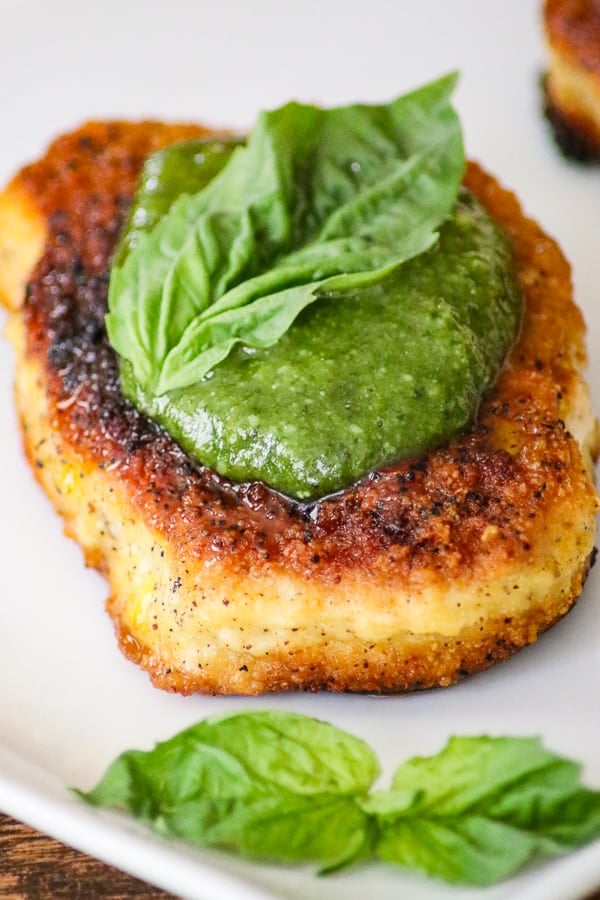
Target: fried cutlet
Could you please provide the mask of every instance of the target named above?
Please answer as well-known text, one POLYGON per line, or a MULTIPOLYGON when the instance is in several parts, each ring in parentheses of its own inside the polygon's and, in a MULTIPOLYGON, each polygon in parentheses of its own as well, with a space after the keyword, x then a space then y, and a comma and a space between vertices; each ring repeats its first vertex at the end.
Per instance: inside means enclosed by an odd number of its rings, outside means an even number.
POLYGON ((552 125, 559 145, 567 155, 582 161, 600 160, 600 0, 546 0, 544 8, 544 24, 549 53, 549 68, 545 79, 546 113, 552 125))
POLYGON ((446 685, 508 658, 566 614, 579 596, 593 557, 597 500, 590 471, 598 446, 598 429, 582 374, 586 362, 583 319, 572 298, 569 267, 555 242, 522 213, 516 199, 474 163, 467 166, 466 183, 511 237, 525 309, 520 336, 472 427, 445 447, 372 473, 343 491, 309 504, 296 501, 257 483, 235 484, 192 461, 166 432, 135 409, 121 394, 117 361, 104 327, 111 256, 127 213, 145 155, 163 145, 202 133, 201 129, 148 123, 92 123, 55 141, 42 159, 19 172, 0 198, 0 294, 11 312, 7 331, 16 351, 16 396, 26 452, 34 472, 90 564, 104 572, 111 586, 107 605, 123 653, 147 670, 155 685, 171 691, 252 694, 293 689, 392 692, 446 685))

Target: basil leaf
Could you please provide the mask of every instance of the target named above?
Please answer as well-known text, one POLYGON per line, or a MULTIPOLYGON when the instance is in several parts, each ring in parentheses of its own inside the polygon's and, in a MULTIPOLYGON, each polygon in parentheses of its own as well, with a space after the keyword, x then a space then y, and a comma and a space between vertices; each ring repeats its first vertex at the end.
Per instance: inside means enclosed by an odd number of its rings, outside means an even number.
POLYGON ((197 383, 239 343, 262 349, 276 342, 305 307, 321 297, 378 281, 406 260, 430 248, 437 239, 437 229, 453 209, 465 164, 459 122, 448 100, 457 80, 454 74, 380 107, 359 105, 327 110, 291 103, 278 110, 262 114, 245 147, 235 149, 225 167, 197 195, 182 194, 151 230, 140 234, 124 259, 119 253, 111 277, 107 329, 115 350, 130 363, 134 378, 142 388, 158 394, 197 383))
POLYGON ((404 764, 394 775, 392 793, 372 795, 362 807, 378 818, 382 830, 375 852, 382 859, 420 870, 448 881, 478 885, 491 884, 515 872, 535 853, 554 855, 584 843, 600 833, 600 794, 579 787, 579 766, 557 757, 545 750, 537 739, 479 737, 475 738, 452 738, 442 753, 430 758, 416 758, 404 764))
MULTIPOLYGON (((225 809, 204 828, 201 843, 205 846, 213 846, 234 849, 242 856, 285 863, 316 861, 322 863, 321 872, 337 870, 372 855, 373 845, 369 818, 360 807, 355 798, 330 794, 319 794, 308 796, 288 795, 279 792, 254 798, 225 809)), ((177 816, 170 819, 168 833, 186 838, 197 833, 198 815, 194 804, 182 809, 177 816)))
POLYGON ((449 822, 417 817, 397 822, 394 826, 385 827, 376 848, 377 855, 384 861, 417 870, 450 883, 468 884, 476 886, 486 886, 504 879, 523 866, 532 854, 533 842, 528 835, 483 818, 474 816, 449 822))
POLYGON ((124 753, 111 765, 97 787, 83 796, 91 805, 124 807, 162 833, 182 837, 200 845, 229 847, 244 855, 288 862, 309 859, 324 862, 328 868, 337 868, 371 851, 369 820, 354 798, 367 792, 378 772, 377 760, 365 743, 327 724, 297 715, 272 711, 207 719, 147 752, 131 751, 124 753))
POLYGON ((236 146, 242 144, 240 140, 228 137, 218 139, 210 138, 183 141, 153 153, 145 161, 127 222, 122 235, 112 263, 122 265, 129 252, 138 242, 141 235, 151 231, 182 193, 194 194, 203 189, 226 164, 236 146))
POLYGON ((395 772, 391 790, 368 793, 378 773, 378 761, 365 743, 323 722, 299 715, 272 711, 207 719, 147 752, 129 751, 118 757, 92 792, 76 792, 91 805, 125 808, 163 834, 180 837, 200 845, 228 848, 245 856, 283 862, 319 861, 323 874, 373 856, 450 882, 484 886, 508 877, 537 854, 556 855, 600 837, 600 793, 580 786, 580 766, 546 751, 537 739, 476 737, 451 739, 445 749, 433 757, 410 759, 395 772))

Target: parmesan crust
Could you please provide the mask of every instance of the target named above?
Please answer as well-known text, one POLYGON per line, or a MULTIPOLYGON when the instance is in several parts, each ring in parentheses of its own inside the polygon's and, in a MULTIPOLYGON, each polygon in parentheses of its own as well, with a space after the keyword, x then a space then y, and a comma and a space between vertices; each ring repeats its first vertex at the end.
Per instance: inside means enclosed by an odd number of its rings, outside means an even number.
POLYGON ((593 556, 597 499, 590 472, 598 449, 598 428, 582 373, 585 363, 584 322, 572 299, 569 267, 556 244, 520 211, 517 201, 476 165, 470 163, 465 181, 512 238, 525 309, 521 334, 471 430, 442 449, 371 474, 345 491, 311 504, 295 502, 258 483, 236 485, 191 461, 167 434, 131 407, 119 391, 117 364, 103 327, 110 258, 144 154, 167 143, 201 133, 201 129, 148 123, 92 123, 54 143, 41 161, 21 171, 0 198, 0 296, 12 312, 7 332, 16 352, 16 394, 26 452, 35 474, 90 564, 106 573, 111 592, 107 605, 123 652, 148 671, 155 685, 171 691, 252 694, 293 689, 396 692, 449 684, 506 659, 566 614, 580 593, 593 556))
POLYGON ((544 7, 544 23, 549 55, 549 67, 545 83, 548 116, 554 127, 558 142, 567 154, 581 160, 600 159, 600 5, 597 0, 546 0, 544 7))

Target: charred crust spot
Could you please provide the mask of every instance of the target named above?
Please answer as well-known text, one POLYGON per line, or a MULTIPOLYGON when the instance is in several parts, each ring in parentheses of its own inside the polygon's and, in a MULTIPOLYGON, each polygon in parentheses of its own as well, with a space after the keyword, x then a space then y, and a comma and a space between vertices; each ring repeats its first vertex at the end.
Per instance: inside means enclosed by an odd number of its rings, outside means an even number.
POLYGON ((597 141, 583 123, 575 121, 569 118, 552 102, 546 87, 546 79, 542 81, 543 111, 557 146, 564 156, 571 161, 582 164, 600 164, 600 147, 597 141))

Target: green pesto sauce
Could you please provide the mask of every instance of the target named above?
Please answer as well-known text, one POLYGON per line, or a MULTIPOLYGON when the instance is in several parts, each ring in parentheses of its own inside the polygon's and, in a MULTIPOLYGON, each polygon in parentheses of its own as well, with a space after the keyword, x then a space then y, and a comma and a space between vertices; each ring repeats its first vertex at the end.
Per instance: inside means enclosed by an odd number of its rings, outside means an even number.
POLYGON ((255 350, 239 347, 199 384, 155 398, 145 394, 132 379, 126 363, 122 363, 123 388, 136 405, 166 427, 193 458, 236 481, 259 480, 282 492, 307 501, 344 488, 372 470, 439 446, 466 428, 475 416, 482 393, 491 386, 519 327, 521 305, 508 239, 471 194, 462 190, 453 217, 442 226, 436 247, 401 266, 395 273, 373 287, 330 297, 307 308, 283 337, 269 349, 255 350))

